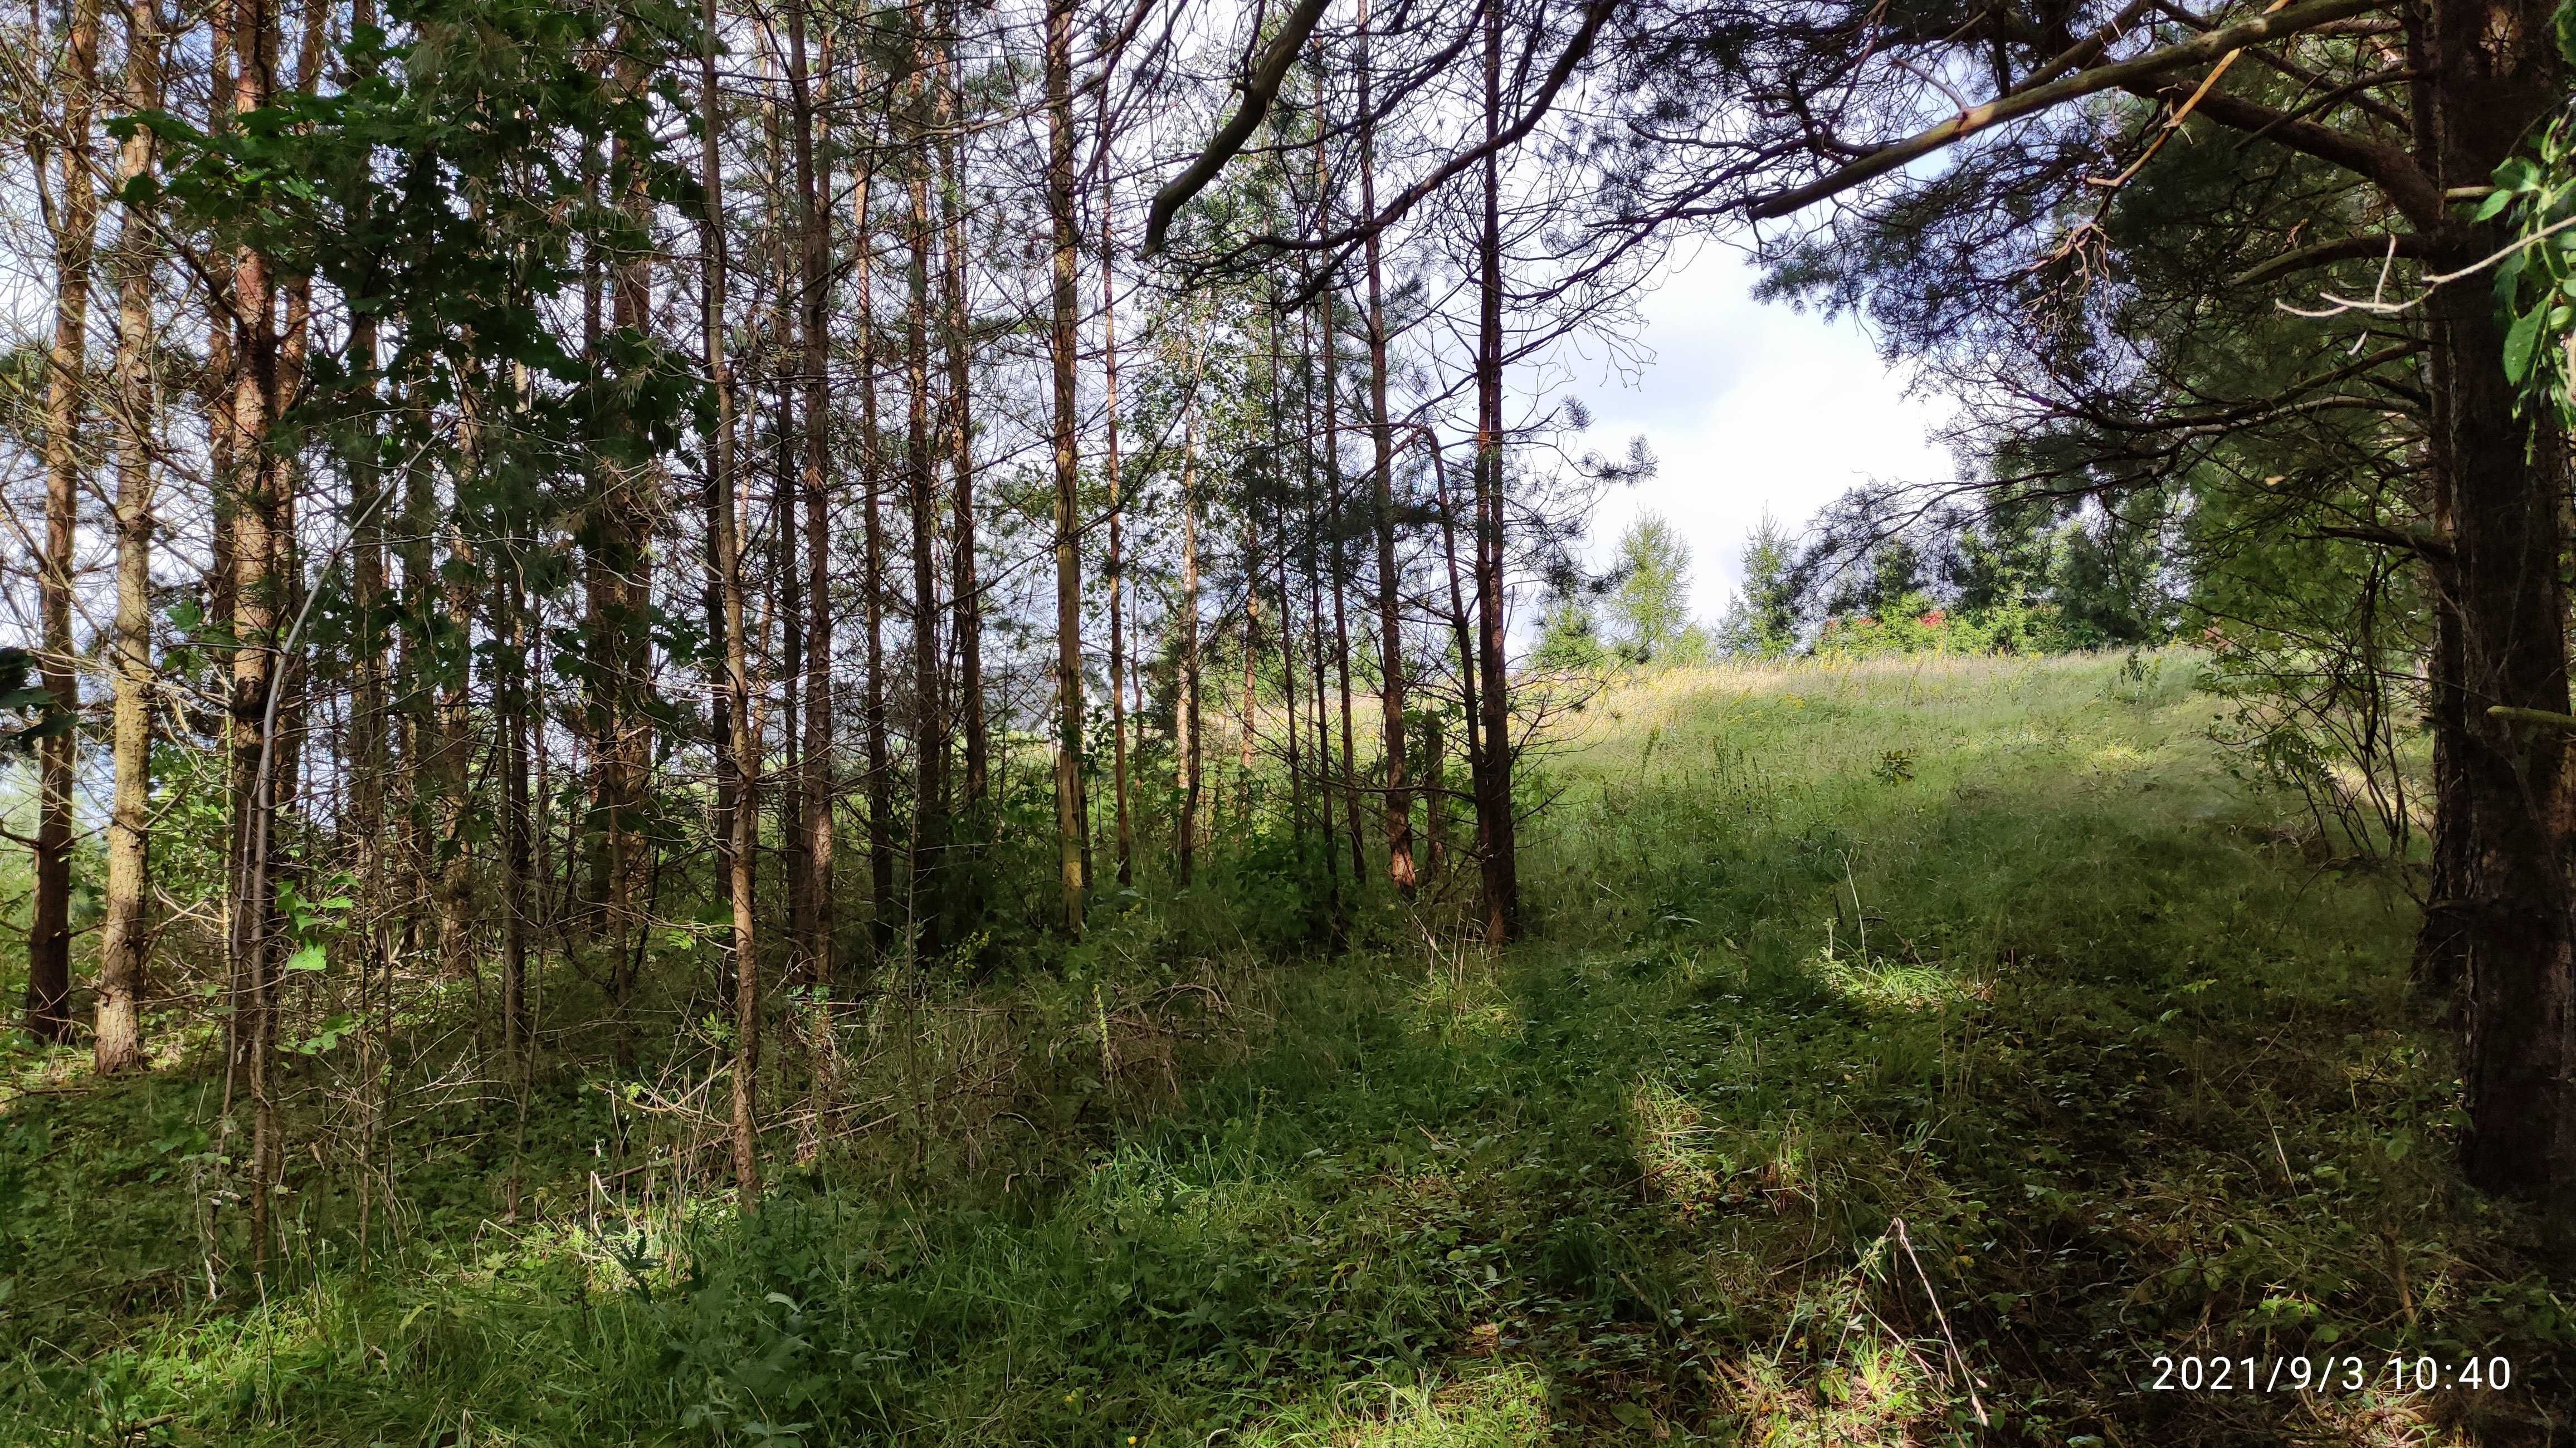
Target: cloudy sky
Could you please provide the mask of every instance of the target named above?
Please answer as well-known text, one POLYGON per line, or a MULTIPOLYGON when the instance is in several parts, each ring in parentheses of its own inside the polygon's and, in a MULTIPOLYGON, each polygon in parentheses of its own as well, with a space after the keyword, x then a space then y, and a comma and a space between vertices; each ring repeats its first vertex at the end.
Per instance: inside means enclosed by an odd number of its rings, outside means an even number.
POLYGON ((1848 317, 1834 321, 1751 298, 1756 275, 1731 248, 1707 246, 1677 252, 1642 303, 1651 362, 1633 381, 1594 371, 1574 378, 1570 388, 1593 412, 1588 445, 1610 456, 1624 454, 1627 439, 1642 434, 1661 463, 1658 477, 1606 496, 1589 531, 1592 560, 1605 561, 1618 535, 1641 509, 1660 513, 1676 525, 1694 549, 1696 611, 1707 621, 1719 618, 1737 585, 1743 540, 1766 510, 1794 531, 1819 507, 1865 481, 1946 479, 1955 471, 1946 453, 1927 439, 1946 411, 1938 400, 1907 397, 1904 377, 1884 367, 1860 324, 1848 317))

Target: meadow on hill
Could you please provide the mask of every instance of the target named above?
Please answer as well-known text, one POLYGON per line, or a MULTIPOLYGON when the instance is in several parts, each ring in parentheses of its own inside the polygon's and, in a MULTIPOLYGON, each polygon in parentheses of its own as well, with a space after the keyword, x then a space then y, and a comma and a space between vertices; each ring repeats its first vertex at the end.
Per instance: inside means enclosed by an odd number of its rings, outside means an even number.
POLYGON ((1282 958, 1244 946, 1178 959, 1193 901, 1141 892, 1074 973, 916 1001, 949 1022, 923 1051, 1015 1055, 1011 1087, 968 1108, 916 1088, 948 1067, 888 1059, 885 1116, 778 1186, 750 1226, 678 1175, 604 1167, 603 1146, 652 1105, 570 1081, 542 1130, 489 1105, 410 1128, 412 1204, 361 1251, 342 1220, 302 1232, 265 1296, 207 1295, 188 1174, 214 1077, 189 1066, 99 1086, 27 1066, 0 1101, 0 1442, 1512 1445, 1547 1443, 2543 1443, 2567 1432, 2576 1326, 2522 1216, 2459 1185, 2450 1035, 2406 978, 2415 910, 2397 879, 2319 850, 2299 804, 2235 777, 2189 652, 2041 660, 1936 658, 1657 673, 1590 699, 1529 782, 1532 939, 1497 959, 1382 910, 1343 957, 1282 958), (2210 1391, 2209 1358, 2364 1364, 2359 1387, 2210 1391), (2428 1389, 2391 1376, 2397 1356, 2510 1365, 2428 1389))

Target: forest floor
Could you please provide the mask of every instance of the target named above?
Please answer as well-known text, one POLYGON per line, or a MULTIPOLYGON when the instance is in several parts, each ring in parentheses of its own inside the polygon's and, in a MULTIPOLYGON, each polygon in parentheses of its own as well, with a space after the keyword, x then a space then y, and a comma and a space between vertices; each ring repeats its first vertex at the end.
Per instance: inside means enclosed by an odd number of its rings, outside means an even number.
MULTIPOLYGON (((2253 790, 2206 733, 2219 707, 2179 655, 2046 661, 1924 661, 1673 674, 1604 694, 1539 773, 1553 800, 1529 829, 1533 937, 1500 960, 1444 949, 1390 907, 1372 913, 1345 956, 1159 964, 1153 993, 1104 945, 1092 983, 987 985, 950 1003, 1032 1022, 1014 1048, 1049 1062, 971 1119, 909 1105, 917 1134, 879 1151, 826 1149, 738 1224, 712 1175, 694 1198, 606 1160, 595 1088, 548 1087, 556 1112, 462 1114, 409 1148, 406 1208, 362 1256, 345 1226, 297 1228, 265 1293, 233 1263, 211 1292, 191 1196, 210 1083, 202 1065, 103 1088, 23 1051, 0 1065, 47 1090, 0 1104, 0 1443, 1507 1445, 1550 1443, 2502 1444, 2565 1441, 2576 1391, 2569 1279, 2543 1270, 2525 1218, 2467 1193, 2450 1165, 2458 1086, 2440 1013, 2405 982, 2414 911, 2391 879, 2324 859, 2297 799, 2253 790), (1187 1026, 1147 1029, 1153 1000, 1198 1002, 1187 1026), (2443 1387, 2396 1380, 2395 1354, 2436 1363, 2443 1387)), ((1183 908, 1144 891, 1120 907, 1142 919, 1183 908)))

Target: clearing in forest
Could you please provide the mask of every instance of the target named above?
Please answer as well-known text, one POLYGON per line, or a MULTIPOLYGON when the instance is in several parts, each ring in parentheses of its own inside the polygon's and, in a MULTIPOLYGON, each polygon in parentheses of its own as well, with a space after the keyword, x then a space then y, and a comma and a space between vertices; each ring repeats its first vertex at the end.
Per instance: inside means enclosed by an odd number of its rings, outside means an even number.
POLYGON ((209 1301, 191 1167, 221 1084, 204 1058, 105 1086, 37 1060, 0 1116, 0 1442, 278 1443, 1517 1444, 1551 1443, 2518 1443, 2564 1432, 2570 1319, 2536 1269, 2524 1219, 2461 1188, 2452 1151, 2457 1085, 2446 1034, 2405 978, 2415 910, 2396 875, 2329 858, 2302 829, 2303 806, 2235 778, 2190 653, 2044 660, 1934 658, 1655 674, 1591 700, 1529 782, 1532 938, 1498 960, 1377 914, 1342 958, 1169 960, 1190 904, 1146 893, 1063 980, 989 985, 920 1008, 951 1013, 944 1049, 1017 1052, 1009 1094, 974 1109, 895 1101, 878 1129, 778 1182, 753 1223, 646 1170, 606 1169, 616 1127, 595 1081, 549 1085, 557 1110, 463 1107, 405 1137, 407 1196, 361 1256, 346 1220, 284 1208, 289 1249, 264 1295, 234 1279, 209 1301), (2212 1391, 2213 1358, 2325 1376, 2327 1390, 2212 1391), (2397 1353, 2442 1365, 2437 1389, 2391 1376, 2397 1353))

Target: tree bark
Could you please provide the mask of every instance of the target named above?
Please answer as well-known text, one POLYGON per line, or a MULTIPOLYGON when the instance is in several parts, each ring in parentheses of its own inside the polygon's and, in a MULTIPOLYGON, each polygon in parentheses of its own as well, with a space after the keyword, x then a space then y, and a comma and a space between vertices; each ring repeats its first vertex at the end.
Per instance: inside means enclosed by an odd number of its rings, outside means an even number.
MULTIPOLYGON (((1384 825, 1389 854, 1389 878, 1402 899, 1412 899, 1418 886, 1412 829, 1412 802, 1406 770, 1406 682, 1401 623, 1392 478, 1393 441, 1388 408, 1388 335, 1383 299, 1383 270, 1380 233, 1373 228, 1365 240, 1373 504, 1376 549, 1383 753, 1387 773, 1384 825)), ((1360 0, 1361 51, 1358 61, 1361 211, 1364 216, 1375 216, 1374 159, 1375 121, 1373 113, 1368 0, 1360 0)))
POLYGON ((100 26, 100 0, 73 0, 63 40, 64 63, 56 83, 62 102, 58 187, 53 244, 55 275, 54 333, 48 358, 42 448, 46 479, 45 544, 38 575, 42 641, 38 670, 57 726, 37 741, 39 793, 28 945, 25 1026, 36 1039, 60 1043, 71 1040, 69 919, 74 781, 79 746, 71 607, 78 502, 84 470, 78 435, 87 382, 87 328, 100 193, 90 157, 100 26))
POLYGON ((1181 481, 1181 596, 1177 612, 1182 652, 1182 696, 1179 718, 1180 809, 1175 832, 1176 877, 1180 888, 1189 889, 1194 876, 1203 767, 1202 688, 1199 592, 1197 466, 1198 441, 1198 372, 1196 361, 1197 338, 1193 335, 1193 381, 1185 413, 1181 481))
POLYGON ((905 107, 910 132, 906 157, 908 206, 908 298, 905 335, 908 412, 906 449, 912 528, 915 797, 915 820, 911 881, 916 948, 924 959, 942 950, 949 835, 946 814, 948 731, 942 708, 936 556, 938 541, 937 470, 932 433, 928 331, 930 306, 929 273, 934 227, 929 195, 931 148, 927 111, 930 101, 923 69, 928 52, 917 16, 912 35, 912 74, 907 83, 905 107))
POLYGON ((832 776, 834 613, 831 595, 830 428, 832 397, 829 348, 830 296, 830 215, 827 171, 817 158, 817 111, 828 100, 833 51, 828 30, 820 41, 821 80, 810 78, 807 63, 808 4, 800 0, 789 10, 790 64, 796 151, 804 419, 801 482, 804 515, 807 625, 802 797, 808 915, 801 950, 814 998, 814 1040, 819 1094, 830 1073, 833 1004, 836 991, 834 869, 835 824, 832 776))
MULTIPOLYGON (((2457 612, 2465 728, 2448 744, 2466 819, 2444 825, 2467 832, 2454 862, 2463 876, 2453 926, 2467 984, 2464 1170, 2476 1186, 2546 1201, 2562 1232, 2576 1223, 2576 981, 2576 900, 2568 881, 2576 856, 2576 808, 2563 733, 2520 726, 2493 708, 2568 713, 2562 509, 2566 483, 2565 445, 2544 422, 2538 438, 2515 415, 2515 393, 2502 368, 2502 331, 2487 287, 2466 285, 2435 289, 2425 304, 2432 405, 2430 449, 2437 518, 2446 516, 2453 545, 2449 606, 2457 612)), ((2437 0, 2422 11, 2416 52, 2427 77, 2418 125, 2437 188, 2479 185, 2564 98, 2564 73, 2541 0, 2437 0)), ((2427 262, 2448 271, 2493 251, 2502 239, 2492 227, 2459 225, 2427 262)))
MULTIPOLYGON (((1519 937, 1520 920, 1506 662, 1502 292, 1498 155, 1490 151, 1484 159, 1479 240, 1479 339, 1476 378, 1478 425, 1475 477, 1478 528, 1475 574, 1479 623, 1476 667, 1481 683, 1483 722, 1477 816, 1487 944, 1500 947, 1519 937)), ((1489 145, 1499 132, 1501 53, 1500 6, 1488 6, 1485 13, 1484 130, 1489 145)))
POLYGON ((1109 140, 1108 86, 1103 85, 1100 121, 1103 152, 1100 204, 1101 218, 1102 329, 1105 426, 1104 472, 1108 509, 1107 559, 1109 678, 1113 746, 1116 876, 1122 888, 1133 883, 1126 698, 1125 622, 1123 614, 1124 556, 1118 408, 1118 347, 1115 313, 1116 302, 1114 196, 1106 150, 1109 140))
POLYGON ((953 603, 961 686, 964 806, 973 819, 972 836, 979 851, 990 839, 993 825, 989 815, 990 736, 982 669, 982 615, 971 378, 973 349, 966 281, 967 229, 958 133, 964 122, 958 7, 954 0, 945 0, 942 12, 944 113, 940 154, 943 177, 942 206, 945 247, 943 282, 954 498, 953 603))
POLYGON ((745 598, 733 471, 734 402, 725 353, 726 248, 720 143, 723 104, 717 76, 718 17, 715 0, 703 0, 700 109, 704 119, 701 178, 705 211, 700 223, 704 358, 716 406, 715 431, 709 441, 710 520, 724 616, 723 680, 731 733, 729 755, 736 793, 725 860, 732 927, 735 1046, 732 1078, 731 1152, 738 1204, 745 1213, 757 1208, 761 1190, 757 1145, 756 1100, 760 1046, 760 979, 753 874, 758 814, 754 794, 759 748, 753 724, 745 598))
POLYGON ((886 586, 882 456, 877 399, 877 332, 873 303, 875 254, 872 209, 874 171, 872 160, 863 164, 854 201, 861 424, 861 488, 863 507, 862 618, 866 634, 863 706, 868 799, 868 850, 871 899, 871 945, 880 965, 891 949, 895 916, 892 785, 883 644, 886 586))
POLYGON ((1057 640, 1057 745, 1055 771, 1061 902, 1059 926, 1069 939, 1082 934, 1087 882, 1082 749, 1083 707, 1080 546, 1078 527, 1078 462, 1075 432, 1076 288, 1071 51, 1073 10, 1070 0, 1048 0, 1044 64, 1048 130, 1047 193, 1053 255, 1050 343, 1052 368, 1057 640))
MULTIPOLYGON (((113 781, 93 1059, 100 1076, 135 1069, 144 1062, 140 1006, 147 989, 150 934, 147 919, 152 688, 150 571, 154 524, 153 450, 159 403, 154 353, 153 270, 159 249, 149 218, 128 202, 121 220, 115 256, 120 287, 115 375, 118 418, 115 529, 117 547, 116 602, 113 643, 113 781)), ((128 6, 125 102, 137 114, 162 105, 162 24, 158 0, 135 0, 128 6)), ((155 140, 149 128, 136 127, 119 149, 119 194, 155 170, 155 140)))
MULTIPOLYGON (((231 688, 232 775, 238 872, 233 901, 230 1052, 234 1076, 247 1087, 253 1114, 248 1221, 255 1267, 264 1270, 270 1245, 272 1190, 282 1158, 272 1086, 274 876, 271 865, 276 807, 274 726, 282 591, 276 565, 286 552, 277 527, 283 508, 284 470, 271 445, 271 431, 278 412, 278 338, 273 316, 275 294, 268 257, 256 247, 242 246, 232 253, 232 309, 236 324, 231 414, 239 495, 232 516, 235 622, 231 688)), ((277 36, 275 18, 262 0, 235 0, 231 16, 234 115, 242 116, 266 107, 273 85, 277 36)))

